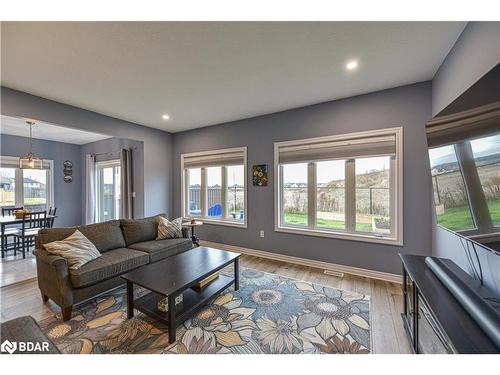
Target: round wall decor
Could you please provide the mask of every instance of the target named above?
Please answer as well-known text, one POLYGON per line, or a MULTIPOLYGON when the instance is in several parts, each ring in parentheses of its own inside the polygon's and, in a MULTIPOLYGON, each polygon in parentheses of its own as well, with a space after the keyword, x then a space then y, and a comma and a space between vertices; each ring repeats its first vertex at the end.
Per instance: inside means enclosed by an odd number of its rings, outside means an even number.
POLYGON ((71 161, 67 160, 63 162, 63 167, 64 167, 63 171, 64 177, 64 182, 69 183, 71 183, 73 179, 72 177, 73 171, 72 172, 73 164, 71 161))

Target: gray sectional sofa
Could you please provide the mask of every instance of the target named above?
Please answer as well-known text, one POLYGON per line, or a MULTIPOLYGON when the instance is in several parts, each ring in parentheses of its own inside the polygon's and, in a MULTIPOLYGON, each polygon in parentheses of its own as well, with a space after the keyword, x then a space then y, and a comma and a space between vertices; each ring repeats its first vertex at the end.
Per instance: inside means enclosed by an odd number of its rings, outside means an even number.
POLYGON ((61 307, 63 320, 70 319, 73 305, 83 302, 124 283, 120 275, 146 264, 158 261, 183 252, 192 249, 192 241, 187 238, 187 232, 183 230, 183 238, 156 240, 158 220, 158 215, 142 219, 115 220, 94 224, 72 227, 42 229, 37 236, 35 250, 38 278, 38 284, 45 303, 49 298, 61 307), (76 229, 80 230, 97 248, 102 253, 100 257, 85 264, 77 270, 69 270, 65 258, 50 254, 43 249, 43 244, 64 239, 73 233, 76 229))

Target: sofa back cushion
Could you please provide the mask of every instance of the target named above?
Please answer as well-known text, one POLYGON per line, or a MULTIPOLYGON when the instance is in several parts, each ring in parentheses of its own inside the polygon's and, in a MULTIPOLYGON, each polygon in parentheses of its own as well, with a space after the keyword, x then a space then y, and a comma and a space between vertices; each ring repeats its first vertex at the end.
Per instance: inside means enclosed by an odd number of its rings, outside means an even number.
POLYGON ((121 225, 122 231, 126 242, 126 246, 128 246, 135 243, 153 240, 157 237, 158 220, 158 216, 166 217, 166 214, 162 214, 140 219, 121 219, 121 225))
POLYGON ((113 249, 125 247, 125 240, 120 225, 120 220, 112 220, 99 223, 79 226, 78 228, 97 248, 101 253, 113 249))
POLYGON ((94 244, 100 253, 117 248, 125 247, 125 240, 120 225, 120 220, 113 220, 105 222, 74 227, 52 228, 41 229, 36 239, 36 247, 41 248, 47 243, 62 240, 74 233, 77 229, 94 244))
POLYGON ((77 227, 62 227, 58 228, 57 227, 53 228, 49 228, 41 229, 36 237, 36 249, 43 249, 43 245, 51 242, 60 241, 66 238, 72 234, 77 230, 77 227))

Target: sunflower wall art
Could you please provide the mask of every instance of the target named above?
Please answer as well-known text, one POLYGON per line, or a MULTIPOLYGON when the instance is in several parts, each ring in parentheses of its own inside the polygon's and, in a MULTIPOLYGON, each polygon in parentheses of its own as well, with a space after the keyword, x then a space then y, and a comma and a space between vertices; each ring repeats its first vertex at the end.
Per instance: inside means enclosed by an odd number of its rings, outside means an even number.
POLYGON ((268 180, 267 165, 265 164, 263 165, 254 165, 252 168, 252 176, 253 186, 267 186, 268 184, 268 180))

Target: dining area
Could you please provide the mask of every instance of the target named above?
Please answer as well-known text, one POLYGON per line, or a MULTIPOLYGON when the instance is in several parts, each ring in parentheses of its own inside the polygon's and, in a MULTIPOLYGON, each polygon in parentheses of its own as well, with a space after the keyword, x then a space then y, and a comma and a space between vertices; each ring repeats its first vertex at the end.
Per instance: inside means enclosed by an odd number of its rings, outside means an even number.
POLYGON ((0 219, 1 253, 1 258, 5 258, 10 250, 16 257, 18 253, 22 254, 22 258, 25 259, 28 252, 34 247, 36 235, 40 229, 53 227, 56 217, 57 207, 50 207, 49 210, 37 211, 32 211, 28 210, 23 207, 2 207, 2 215, 0 219))

